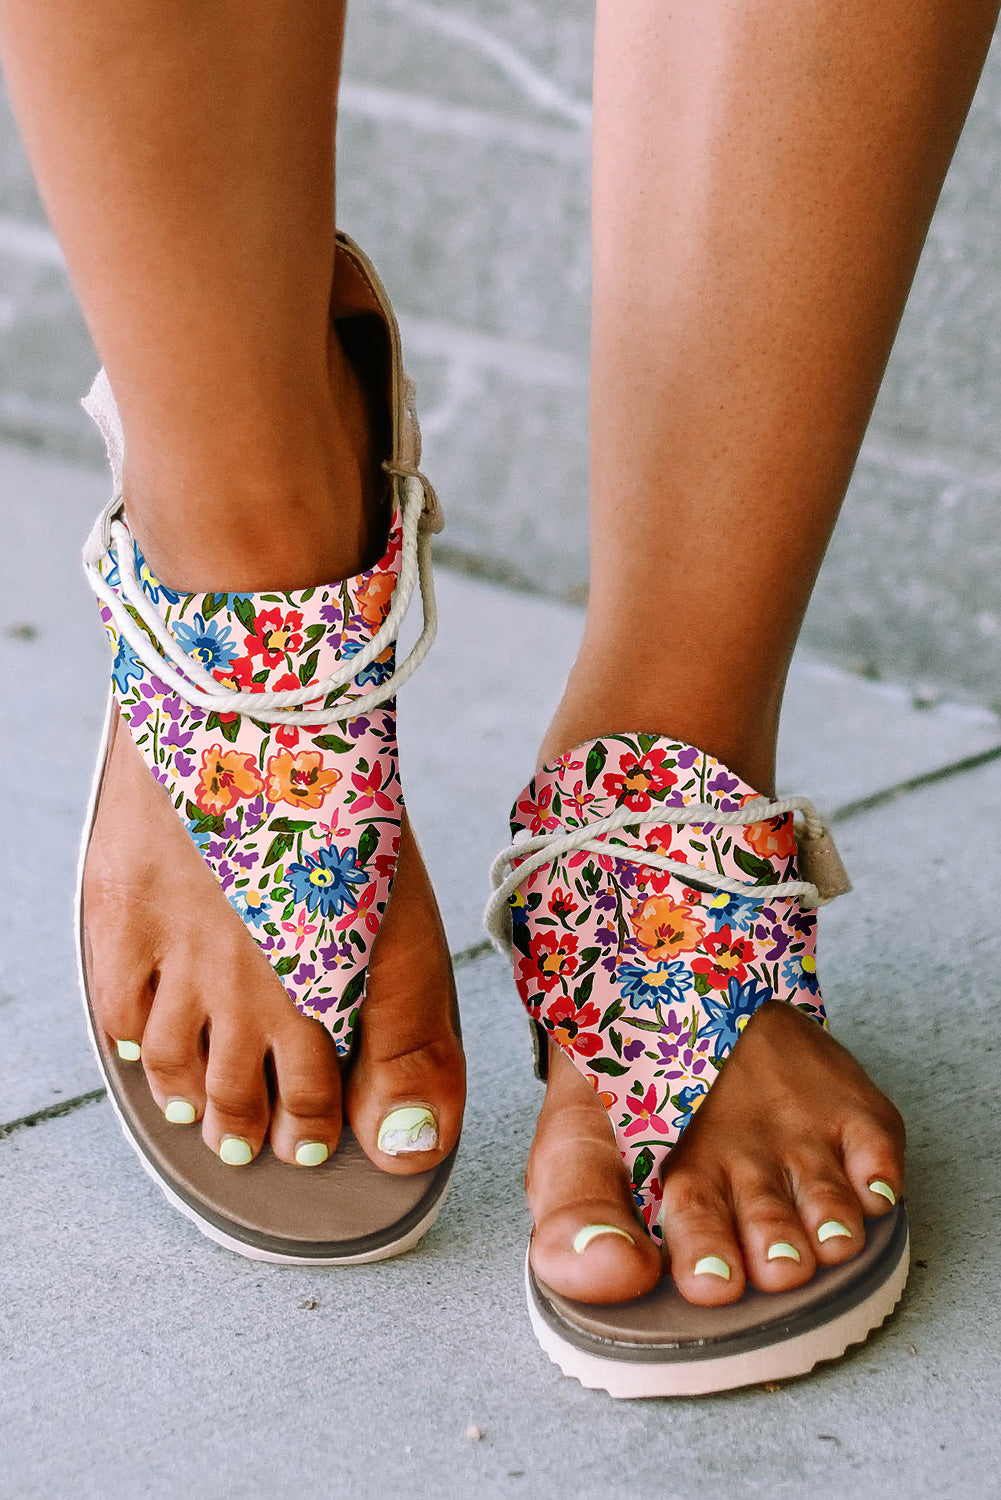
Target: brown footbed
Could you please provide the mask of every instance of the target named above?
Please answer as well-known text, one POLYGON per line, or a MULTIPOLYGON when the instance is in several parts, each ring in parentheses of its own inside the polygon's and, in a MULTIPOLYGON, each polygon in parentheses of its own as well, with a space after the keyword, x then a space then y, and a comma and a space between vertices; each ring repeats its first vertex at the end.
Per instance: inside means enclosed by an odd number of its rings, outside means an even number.
MULTIPOLYGON (((457 1147, 436 1169, 405 1177, 383 1172, 368 1159, 346 1124, 335 1154, 319 1167, 302 1168, 279 1161, 267 1144, 251 1164, 237 1168, 226 1165, 204 1145, 199 1127, 168 1124, 151 1094, 141 1064, 123 1062, 93 1015, 89 994, 81 896, 80 907, 82 972, 93 1033, 97 1039, 106 1081, 131 1137, 159 1178, 202 1219, 228 1236, 267 1253, 320 1260, 368 1255, 401 1240, 428 1217, 449 1183, 457 1147)), ((387 381, 393 446, 398 445, 403 398, 392 371, 399 366, 395 334, 382 309, 384 295, 373 270, 345 237, 338 236, 332 310, 354 351, 367 342, 374 369, 387 381), (355 338, 354 319, 365 321, 368 339, 355 338), (376 321, 382 332, 382 354, 371 337, 376 321)))
POLYGON ((652 1293, 624 1304, 588 1305, 562 1297, 529 1271, 529 1291, 541 1316, 563 1339, 582 1350, 606 1358, 635 1362, 675 1362, 717 1358, 753 1351, 809 1332, 859 1305, 890 1279, 908 1248, 907 1216, 902 1203, 885 1216, 865 1221, 866 1244, 860 1253, 840 1266, 820 1268, 806 1285, 788 1292, 762 1293, 750 1287, 735 1304, 714 1308, 698 1307, 684 1300, 668 1275, 652 1293))

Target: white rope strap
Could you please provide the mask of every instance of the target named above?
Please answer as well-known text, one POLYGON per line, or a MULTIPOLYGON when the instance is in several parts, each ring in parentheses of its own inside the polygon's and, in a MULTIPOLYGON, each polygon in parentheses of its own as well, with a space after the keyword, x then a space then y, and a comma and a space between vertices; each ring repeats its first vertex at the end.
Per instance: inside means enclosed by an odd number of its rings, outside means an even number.
POLYGON ((676 809, 655 805, 642 813, 624 807, 577 830, 517 837, 493 862, 490 874, 493 890, 483 920, 494 947, 504 956, 511 956, 509 898, 532 873, 565 854, 579 850, 624 859, 678 876, 691 885, 753 897, 762 901, 798 896, 806 909, 825 905, 833 896, 823 895, 815 882, 800 879, 769 885, 759 885, 672 859, 638 844, 610 843, 602 837, 622 829, 648 825, 677 827, 708 823, 724 826, 747 826, 798 811, 802 814, 802 835, 807 842, 826 837, 828 832, 813 803, 804 796, 773 801, 761 797, 730 813, 701 802, 676 809))
POLYGON ((419 471, 389 467, 399 492, 402 532, 400 571, 386 618, 373 638, 335 673, 296 689, 256 692, 229 689, 220 684, 197 658, 183 650, 144 590, 136 572, 132 535, 121 519, 124 498, 119 490, 99 517, 83 549, 83 564, 94 592, 108 607, 119 631, 142 662, 189 705, 222 714, 241 713, 262 723, 325 726, 351 719, 380 705, 393 696, 425 659, 437 632, 437 612, 431 566, 431 531, 440 515, 432 486, 419 471), (327 697, 344 689, 395 640, 418 583, 423 607, 423 627, 417 642, 389 680, 330 707, 322 706, 327 697), (118 562, 121 596, 100 573, 100 562, 110 552, 118 562), (148 629, 148 637, 125 604, 130 604, 148 629))

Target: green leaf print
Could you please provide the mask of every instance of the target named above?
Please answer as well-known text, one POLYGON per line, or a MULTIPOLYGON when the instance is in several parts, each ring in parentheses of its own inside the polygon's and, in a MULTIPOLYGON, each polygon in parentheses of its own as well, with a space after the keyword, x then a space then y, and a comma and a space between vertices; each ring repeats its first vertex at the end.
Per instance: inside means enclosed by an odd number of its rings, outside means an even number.
POLYGON ((300 959, 296 953, 282 958, 274 966, 276 974, 280 977, 290 974, 295 969, 300 959))
POLYGON ((607 1008, 599 1023, 599 1031, 603 1031, 623 1014, 625 1008, 622 1000, 616 997, 607 1008))
POLYGON ((627 1066, 608 1057, 600 1057, 588 1060, 588 1066, 596 1072, 615 1077, 625 1075, 628 1071, 627 1066))
POLYGON ((338 1012, 350 1009, 360 997, 364 988, 365 978, 365 971, 363 970, 354 975, 345 988, 337 1007, 338 1012))
POLYGON ((261 868, 265 868, 282 858, 291 851, 294 845, 294 839, 291 835, 279 833, 272 839, 262 862, 261 868))
POLYGON ((595 780, 605 764, 607 757, 607 749, 601 741, 597 741, 592 747, 587 756, 585 768, 586 782, 589 789, 593 786, 595 780))
POLYGON ((207 621, 217 614, 226 603, 226 594, 211 593, 204 596, 202 611, 203 620, 207 621))
POLYGON ((735 847, 733 854, 734 859, 739 868, 758 884, 777 883, 777 873, 773 865, 768 861, 741 847, 735 847))
POLYGON ((326 734, 313 737, 313 743, 318 749, 329 750, 339 754, 351 750, 350 744, 339 736, 326 734))
POLYGON ((622 1053, 622 1038, 620 1033, 613 1027, 609 1027, 609 1038, 614 1049, 617 1055, 621 1057, 622 1053))
POLYGON ((376 851, 379 841, 378 829, 374 826, 370 825, 364 829, 359 841, 358 852, 358 864, 364 866, 376 851))
POLYGON ((654 1158, 651 1149, 646 1146, 638 1153, 633 1162, 632 1177, 632 1183, 635 1188, 639 1187, 649 1176, 654 1164, 654 1158))
POLYGON ((301 666, 298 673, 301 684, 305 686, 311 681, 315 674, 319 657, 319 652, 314 650, 306 659, 301 666))
POLYGON ((255 608, 250 598, 237 598, 234 607, 234 611, 241 623, 248 632, 253 632, 255 628, 255 608))
POLYGON ((238 737, 240 726, 239 716, 228 717, 226 720, 221 720, 218 727, 221 735, 230 743, 234 742, 238 737))

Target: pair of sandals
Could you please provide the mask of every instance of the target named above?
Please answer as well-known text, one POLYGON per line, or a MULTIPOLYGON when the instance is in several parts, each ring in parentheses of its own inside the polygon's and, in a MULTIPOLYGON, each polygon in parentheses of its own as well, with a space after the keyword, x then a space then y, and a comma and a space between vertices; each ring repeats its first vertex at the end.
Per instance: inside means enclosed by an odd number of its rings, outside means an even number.
MULTIPOLYGON (((338 235, 332 310, 344 346, 388 411, 385 503, 390 513, 388 550, 374 568, 340 583, 293 592, 181 595, 153 578, 126 524, 122 495, 123 437, 114 397, 102 370, 84 404, 106 438, 115 491, 85 546, 84 561, 113 650, 112 688, 81 858, 82 870, 113 734, 127 730, 208 865, 299 1010, 327 1027, 343 1060, 350 1057, 365 994, 366 966, 395 875, 402 808, 394 695, 429 651, 436 627, 429 548, 443 521, 433 489, 419 469, 420 437, 395 318, 374 268, 346 236, 338 235), (396 663, 394 643, 415 587, 423 598, 424 630, 404 662, 396 663)), ((551 1036, 599 1093, 630 1174, 638 1212, 658 1240, 661 1168, 753 1012, 768 998, 791 1002, 824 1023, 813 959, 817 906, 847 886, 829 836, 805 799, 768 803, 698 748, 646 734, 617 734, 582 745, 541 771, 514 805, 511 846, 496 861, 486 923, 496 946, 513 957, 519 990, 531 1019, 541 1077, 551 1036)), ((908 1273, 907 1218, 901 1204, 866 1225, 866 1246, 856 1257, 788 1293, 746 1292, 736 1304, 708 1309, 687 1304, 668 1277, 648 1296, 597 1307, 560 1296, 526 1268, 529 1313, 539 1343, 564 1372, 616 1396, 692 1395, 797 1375, 862 1339, 895 1307, 908 1273)), ((80 973, 91 1042, 124 1134, 169 1201, 217 1243, 256 1260, 338 1266, 388 1258, 412 1248, 434 1223, 450 1183, 456 1151, 433 1170, 410 1176, 387 1175, 369 1161, 347 1128, 330 1160, 303 1172, 264 1149, 247 1170, 235 1172, 157 1108, 135 1056, 122 1055, 94 1019, 84 945, 78 942, 80 973)))

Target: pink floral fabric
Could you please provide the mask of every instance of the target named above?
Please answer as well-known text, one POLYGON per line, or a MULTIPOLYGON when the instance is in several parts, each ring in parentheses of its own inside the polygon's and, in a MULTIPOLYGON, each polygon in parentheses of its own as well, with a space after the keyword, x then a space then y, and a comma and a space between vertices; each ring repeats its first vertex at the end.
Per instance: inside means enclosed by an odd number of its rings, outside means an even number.
POLYGON ((528 876, 511 899, 517 985, 526 1008, 594 1087, 609 1115, 632 1182, 634 1197, 652 1234, 659 1239, 660 1180, 665 1158, 703 1100, 752 1013, 769 998, 791 1002, 823 1024, 824 1013, 815 972, 816 913, 803 910, 798 898, 761 901, 752 889, 796 878, 796 847, 791 814, 747 826, 671 825, 671 809, 697 803, 732 812, 759 795, 722 765, 695 747, 649 735, 615 735, 583 745, 540 771, 513 807, 512 833, 569 832, 607 816, 624 806, 639 813, 662 807, 664 821, 603 836, 608 855, 578 851, 560 856, 528 876), (616 845, 637 844, 691 866, 692 884, 644 864, 636 855, 615 855, 616 845), (711 870, 748 882, 746 896, 698 888, 699 872, 711 870))
MULTIPOLYGON (((301 1012, 324 1023, 342 1055, 349 1050, 364 992, 368 960, 395 874, 402 808, 394 700, 330 727, 262 724, 247 716, 207 712, 181 699, 140 659, 117 630, 110 610, 102 602, 101 613, 112 647, 114 692, 123 721, 213 874, 301 1012)), ((134 542, 136 571, 146 594, 184 651, 202 662, 220 684, 244 691, 286 691, 329 676, 371 640, 387 614, 400 567, 401 525, 395 514, 386 553, 374 568, 342 583, 295 592, 181 594, 156 580, 134 542)), ((325 703, 349 700, 390 678, 395 666, 392 646, 325 703)), ((120 595, 119 558, 110 550, 100 564, 103 577, 120 595)))

